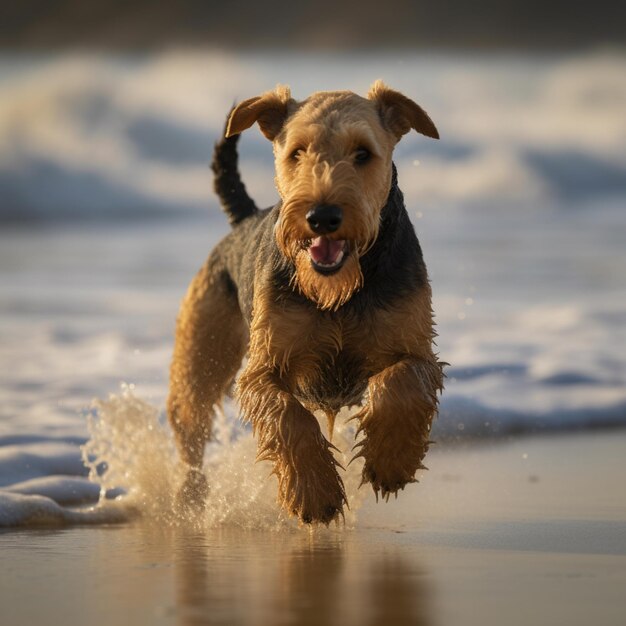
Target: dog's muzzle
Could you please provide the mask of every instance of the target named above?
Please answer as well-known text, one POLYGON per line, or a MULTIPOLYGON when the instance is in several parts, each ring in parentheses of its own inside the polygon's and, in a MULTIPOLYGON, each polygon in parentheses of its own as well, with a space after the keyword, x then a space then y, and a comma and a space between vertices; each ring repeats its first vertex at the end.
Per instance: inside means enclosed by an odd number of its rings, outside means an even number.
POLYGON ((315 207, 306 214, 306 219, 313 232, 319 235, 325 235, 336 231, 341 225, 343 217, 342 209, 339 206, 322 204, 315 207))

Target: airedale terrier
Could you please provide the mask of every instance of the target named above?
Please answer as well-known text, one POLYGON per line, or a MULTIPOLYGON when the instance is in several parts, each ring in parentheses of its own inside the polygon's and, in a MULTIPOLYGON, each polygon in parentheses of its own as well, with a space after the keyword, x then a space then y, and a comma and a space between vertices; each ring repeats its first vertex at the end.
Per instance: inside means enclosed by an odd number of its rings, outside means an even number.
POLYGON ((343 406, 362 405, 356 416, 362 436, 356 455, 364 458, 363 481, 371 483, 376 495, 389 496, 413 481, 429 446, 429 434, 443 382, 442 365, 435 356, 431 291, 420 246, 406 210, 392 159, 393 146, 411 129, 436 139, 438 131, 425 111, 412 100, 377 81, 364 98, 347 91, 319 92, 298 103, 285 86, 242 102, 231 111, 224 138, 216 146, 213 164, 216 191, 234 229, 218 244, 188 289, 178 320, 167 409, 183 462, 189 467, 180 495, 188 502, 202 503, 209 487, 201 470, 205 443, 210 439, 213 411, 230 388, 246 354, 248 358, 235 386, 244 419, 251 423, 258 442, 258 458, 270 461, 278 478, 279 500, 284 508, 304 522, 328 523, 343 513, 346 496, 331 443, 324 437, 314 411, 325 413, 331 435, 336 414, 343 406), (237 171, 237 136, 256 122, 273 145, 280 202, 272 208, 260 211, 247 193, 237 171))

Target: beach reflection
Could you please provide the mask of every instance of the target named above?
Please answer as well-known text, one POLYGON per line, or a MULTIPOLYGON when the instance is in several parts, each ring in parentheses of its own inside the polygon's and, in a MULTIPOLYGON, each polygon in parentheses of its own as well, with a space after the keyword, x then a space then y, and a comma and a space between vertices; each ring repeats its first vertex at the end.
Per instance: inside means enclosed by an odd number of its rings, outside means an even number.
POLYGON ((180 530, 175 539, 174 563, 177 592, 175 612, 184 626, 197 626, 207 624, 249 624, 257 626, 276 626, 282 624, 309 626, 356 625, 362 626, 403 625, 427 626, 432 624, 427 580, 424 571, 400 553, 400 546, 368 546, 348 533, 292 534, 273 534, 223 530, 201 533, 180 530))

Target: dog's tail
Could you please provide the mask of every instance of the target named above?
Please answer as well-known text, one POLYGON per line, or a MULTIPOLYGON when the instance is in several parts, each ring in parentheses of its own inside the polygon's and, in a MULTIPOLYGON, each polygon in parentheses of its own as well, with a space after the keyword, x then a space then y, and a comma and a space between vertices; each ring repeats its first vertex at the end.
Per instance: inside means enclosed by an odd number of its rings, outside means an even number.
POLYGON ((254 201, 248 194, 242 181, 238 167, 238 155, 237 146, 239 139, 239 134, 226 138, 225 133, 221 140, 215 144, 211 168, 214 173, 214 189, 229 220, 230 224, 234 226, 259 211, 254 201))

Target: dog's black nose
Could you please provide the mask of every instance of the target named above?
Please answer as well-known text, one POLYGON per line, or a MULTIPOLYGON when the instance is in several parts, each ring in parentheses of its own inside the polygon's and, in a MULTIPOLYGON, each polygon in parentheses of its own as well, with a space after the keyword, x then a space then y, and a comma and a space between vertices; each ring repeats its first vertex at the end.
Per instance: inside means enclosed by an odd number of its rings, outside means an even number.
POLYGON ((322 235, 336 231, 340 226, 342 222, 342 209, 335 205, 319 205, 306 214, 306 219, 312 230, 317 234, 322 235))

